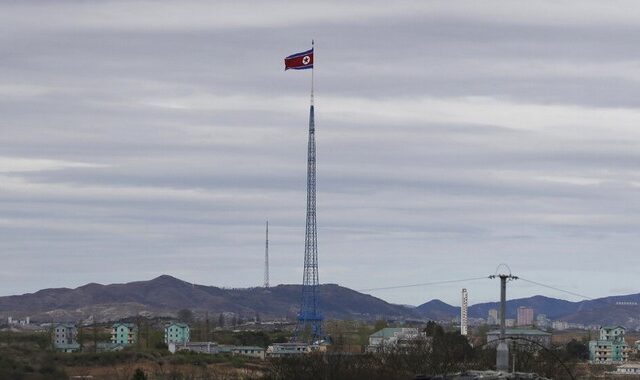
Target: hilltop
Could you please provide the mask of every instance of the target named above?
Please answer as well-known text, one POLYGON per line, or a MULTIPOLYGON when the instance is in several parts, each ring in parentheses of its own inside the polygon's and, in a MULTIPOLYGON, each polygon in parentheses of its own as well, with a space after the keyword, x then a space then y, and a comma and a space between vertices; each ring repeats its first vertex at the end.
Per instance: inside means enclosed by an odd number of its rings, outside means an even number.
MULTIPOLYGON (((640 325, 640 293, 634 294, 606 297, 595 299, 575 302, 538 295, 525 298, 507 300, 506 311, 507 318, 516 318, 517 309, 522 306, 534 308, 535 314, 544 314, 552 320, 560 320, 587 325, 597 325, 618 324, 637 329, 640 325)), ((438 319, 449 319, 458 316, 460 312, 460 307, 456 307, 437 300, 432 300, 414 308, 423 317, 438 319)), ((475 318, 487 318, 489 309, 499 309, 499 302, 490 302, 470 305, 468 315, 475 318)))
MULTIPOLYGON (((232 289, 193 284, 168 275, 162 275, 151 280, 107 285, 92 283, 73 289, 65 288, 46 289, 28 294, 0 297, 0 317, 12 316, 17 317, 28 316, 40 321, 83 320, 92 316, 97 321, 112 321, 141 314, 173 317, 180 309, 189 309, 198 314, 231 312, 247 318, 252 318, 258 315, 262 318, 284 318, 295 319, 299 306, 301 291, 301 285, 279 285, 266 289, 261 287, 232 289)), ((460 314, 460 308, 436 299, 415 307, 411 307, 393 304, 376 297, 334 284, 322 284, 319 289, 322 310, 326 319, 343 319, 374 320, 382 318, 391 319, 416 319, 451 320, 460 314)), ((521 306, 533 307, 536 314, 546 314, 550 319, 585 324, 619 324, 634 328, 640 326, 640 293, 576 302, 536 295, 532 297, 508 300, 507 305, 507 318, 515 318, 517 308, 521 306)), ((469 308, 469 317, 486 318, 489 309, 498 308, 498 302, 473 304, 469 308)))
MULTIPOLYGON (((145 313, 158 316, 173 316, 180 309, 214 313, 231 312, 247 317, 252 318, 258 314, 263 318, 295 318, 299 305, 301 293, 301 285, 280 285, 266 289, 262 287, 231 289, 192 284, 168 275, 163 275, 148 281, 141 281, 119 284, 104 285, 92 283, 74 289, 64 288, 45 289, 30 294, 0 297, 0 316, 29 315, 38 320, 79 320, 92 316, 98 321, 109 321, 145 313)), ((380 316, 407 318, 418 317, 410 308, 391 304, 375 297, 333 284, 323 284, 319 290, 323 309, 326 318, 337 319, 373 319, 380 316)))

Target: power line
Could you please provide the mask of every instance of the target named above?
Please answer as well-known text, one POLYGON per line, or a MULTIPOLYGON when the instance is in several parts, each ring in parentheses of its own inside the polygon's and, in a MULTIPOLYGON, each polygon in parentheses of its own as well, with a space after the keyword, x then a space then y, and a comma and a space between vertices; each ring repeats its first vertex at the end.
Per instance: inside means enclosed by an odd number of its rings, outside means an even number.
POLYGON ((570 291, 565 290, 549 285, 544 284, 530 280, 520 277, 519 279, 523 281, 543 287, 551 289, 565 293, 579 297, 589 300, 593 300, 593 298, 577 293, 570 291))
POLYGON ((425 286, 436 285, 451 283, 465 282, 483 279, 488 279, 487 275, 482 277, 479 277, 463 279, 451 280, 439 281, 413 284, 405 285, 394 286, 373 288, 363 289, 357 291, 363 292, 370 291, 387 290, 405 288, 425 286))
MULTIPOLYGON (((477 277, 462 279, 447 280, 430 282, 412 284, 381 287, 361 289, 357 290, 361 292, 366 292, 398 289, 415 287, 428 286, 440 285, 444 284, 464 282, 480 280, 490 278, 486 276, 477 277)), ((531 280, 525 278, 519 277, 520 280, 539 286, 554 290, 589 300, 593 300, 594 298, 581 294, 538 282, 531 280)))

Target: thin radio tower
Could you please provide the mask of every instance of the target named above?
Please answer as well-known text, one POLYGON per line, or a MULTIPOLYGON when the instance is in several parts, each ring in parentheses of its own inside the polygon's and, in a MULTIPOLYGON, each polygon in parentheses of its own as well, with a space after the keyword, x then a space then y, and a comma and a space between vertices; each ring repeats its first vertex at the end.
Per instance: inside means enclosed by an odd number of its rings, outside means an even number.
POLYGON ((266 221, 266 231, 265 252, 265 259, 264 280, 264 286, 265 288, 269 288, 269 237, 269 228, 268 221, 266 221))
POLYGON ((466 288, 463 288, 462 291, 461 317, 460 320, 460 334, 464 336, 468 335, 468 293, 466 288))
MULTIPOLYGON (((298 317, 297 333, 298 337, 307 336, 313 341, 322 338, 322 318, 319 308, 319 299, 318 290, 319 286, 317 236, 316 209, 316 153, 314 107, 314 70, 312 66, 311 71, 311 89, 308 144, 307 181, 307 194, 305 240, 302 300, 301 308, 298 317)), ((313 40, 312 42, 312 55, 313 53, 313 40)))

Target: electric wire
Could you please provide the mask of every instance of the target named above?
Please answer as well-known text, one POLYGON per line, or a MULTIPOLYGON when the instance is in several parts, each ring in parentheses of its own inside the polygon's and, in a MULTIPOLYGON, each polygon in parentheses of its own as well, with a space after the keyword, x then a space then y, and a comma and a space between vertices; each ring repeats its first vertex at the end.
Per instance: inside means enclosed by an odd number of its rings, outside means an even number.
MULTIPOLYGON (((357 291, 365 292, 398 289, 416 287, 439 285, 444 284, 474 281, 488 278, 486 275, 481 277, 477 277, 462 279, 447 280, 430 282, 411 284, 401 285, 382 287, 360 289, 357 291)), ((522 277, 518 277, 518 279, 532 284, 554 290, 589 300, 593 300, 595 298, 578 293, 562 289, 555 286, 545 284, 531 280, 522 277)))
POLYGON ((362 289, 357 290, 361 292, 366 292, 384 290, 398 289, 405 288, 427 286, 445 284, 452 283, 465 282, 478 280, 483 279, 488 279, 487 275, 482 277, 477 277, 464 279, 448 280, 431 282, 403 285, 393 286, 362 289))
POLYGON ((558 291, 568 294, 583 298, 588 300, 592 300, 595 298, 590 297, 577 293, 574 292, 561 289, 554 286, 544 284, 534 281, 519 277, 520 280, 533 284, 558 291))
MULTIPOLYGON (((367 292, 398 289, 415 287, 430 286, 454 283, 473 281, 490 278, 486 276, 481 277, 477 277, 462 279, 447 280, 412 284, 401 285, 360 289, 357 291, 363 292, 367 292)), ((531 280, 522 277, 518 277, 519 280, 539 286, 582 298, 588 300, 592 300, 595 298, 578 293, 562 289, 555 286, 545 284, 531 280)))

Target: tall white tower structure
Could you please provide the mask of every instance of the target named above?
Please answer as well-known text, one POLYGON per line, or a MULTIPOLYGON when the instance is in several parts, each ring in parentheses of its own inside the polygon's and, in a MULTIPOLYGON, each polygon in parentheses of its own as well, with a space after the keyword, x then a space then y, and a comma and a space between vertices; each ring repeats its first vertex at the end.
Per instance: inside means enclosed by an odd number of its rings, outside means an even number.
POLYGON ((468 293, 466 288, 462 288, 462 295, 461 316, 460 320, 461 322, 460 327, 460 331, 461 335, 466 336, 468 332, 468 293))

